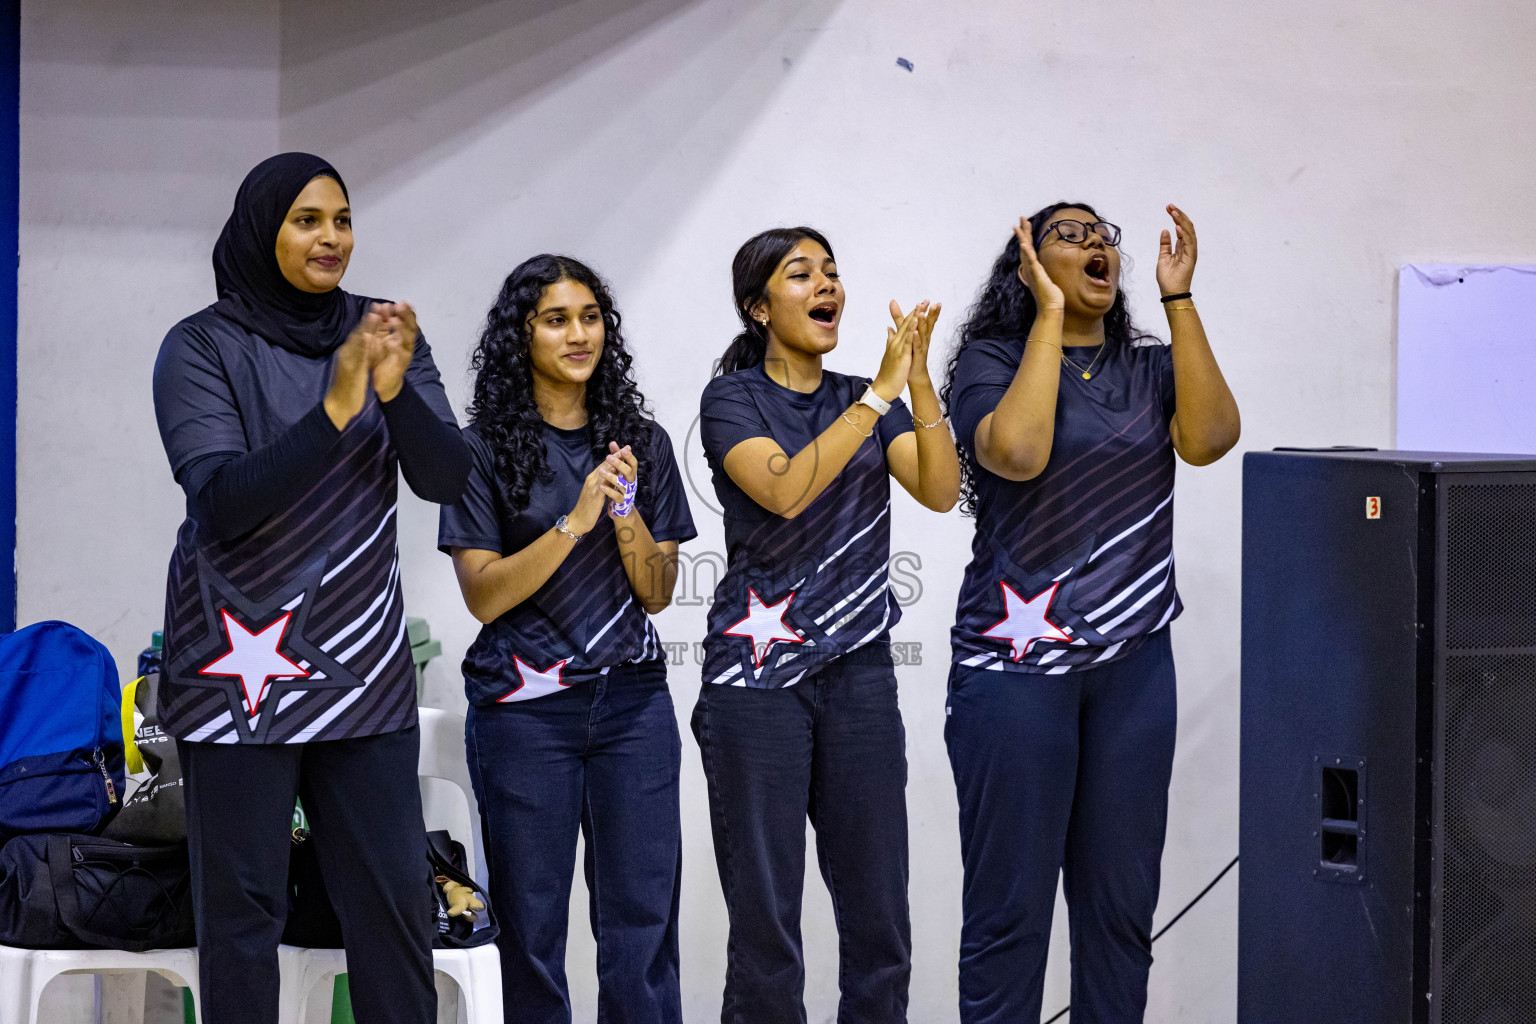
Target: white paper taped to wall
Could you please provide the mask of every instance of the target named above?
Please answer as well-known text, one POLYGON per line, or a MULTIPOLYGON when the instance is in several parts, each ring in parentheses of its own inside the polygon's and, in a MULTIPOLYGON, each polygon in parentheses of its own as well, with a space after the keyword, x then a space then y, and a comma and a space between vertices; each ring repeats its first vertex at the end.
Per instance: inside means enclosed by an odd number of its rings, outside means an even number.
POLYGON ((1397 338, 1397 448, 1406 450, 1536 454, 1536 266, 1470 266, 1410 264, 1400 269, 1397 338))

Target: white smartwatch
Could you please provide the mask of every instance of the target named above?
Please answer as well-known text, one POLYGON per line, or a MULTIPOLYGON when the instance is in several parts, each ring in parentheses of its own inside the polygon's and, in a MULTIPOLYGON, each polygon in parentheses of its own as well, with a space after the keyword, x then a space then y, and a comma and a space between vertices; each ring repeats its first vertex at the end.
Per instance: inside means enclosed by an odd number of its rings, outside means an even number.
POLYGON ((892 403, 883 399, 873 390, 872 386, 868 386, 863 394, 855 404, 862 404, 874 410, 880 417, 891 411, 892 403))

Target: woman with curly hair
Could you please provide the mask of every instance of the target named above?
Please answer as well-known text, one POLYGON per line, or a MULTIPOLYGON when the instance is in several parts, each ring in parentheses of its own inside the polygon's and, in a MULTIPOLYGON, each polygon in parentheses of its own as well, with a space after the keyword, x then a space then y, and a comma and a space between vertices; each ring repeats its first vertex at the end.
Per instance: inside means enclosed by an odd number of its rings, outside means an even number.
POLYGON ((701 436, 723 514, 729 561, 709 612, 701 691, 692 720, 707 776, 715 852, 730 923, 722 1023, 803 1024, 804 959, 799 931, 807 817, 814 827, 821 872, 832 898, 839 935, 840 1021, 850 1024, 899 1024, 906 1019, 910 965, 905 737, 888 634, 902 613, 889 587, 892 477, 925 507, 944 513, 958 498, 960 475, 956 451, 928 371, 927 350, 940 307, 923 302, 904 315, 895 302, 882 359, 873 379, 829 370, 822 361, 837 345, 845 294, 829 240, 808 226, 764 231, 740 246, 733 263, 734 300, 741 327, 701 397, 701 436))
POLYGON ((526 1024, 571 1020, 564 968, 568 907, 578 829, 586 839, 585 866, 597 952, 600 1019, 672 1024, 681 1021, 677 927, 680 868, 679 737, 659 639, 648 618, 670 604, 680 543, 696 536, 669 437, 648 415, 609 290, 594 271, 573 258, 545 254, 514 268, 490 311, 472 362, 476 376, 467 437, 474 461, 463 498, 442 512, 438 545, 451 555, 466 604, 483 626, 463 664, 469 708, 466 741, 498 916, 506 1020, 526 1024))
POLYGON ((1133 327, 1120 286, 1120 230, 1082 203, 1057 203, 1018 223, 961 333, 942 388, 963 453, 965 510, 977 518, 972 560, 964 575, 954 629, 945 733, 959 798, 964 875, 959 1014, 965 1024, 1038 1020, 1057 879, 1063 871, 1071 925, 1072 1021, 1129 1023, 1143 1018, 1176 728, 1175 681, 1167 625, 1182 607, 1175 589, 1172 546, 1174 454, 1195 466, 1215 462, 1239 439, 1239 413, 1209 345, 1189 290, 1197 252, 1193 223, 1170 205, 1177 241, 1163 230, 1156 270, 1173 343, 1166 347, 1133 327))

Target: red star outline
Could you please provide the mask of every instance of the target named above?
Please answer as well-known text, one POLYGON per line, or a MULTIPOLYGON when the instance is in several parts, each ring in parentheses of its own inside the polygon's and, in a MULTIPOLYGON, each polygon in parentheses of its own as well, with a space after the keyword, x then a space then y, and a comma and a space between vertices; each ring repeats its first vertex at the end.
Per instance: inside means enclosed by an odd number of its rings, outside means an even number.
MULTIPOLYGON (((556 662, 544 670, 537 669, 533 664, 525 662, 515 654, 513 656, 519 684, 497 701, 500 702, 509 702, 512 697, 522 691, 529 684, 524 672, 524 668, 536 675, 547 677, 552 670, 555 674, 554 682, 562 688, 568 688, 570 684, 563 682, 563 667, 572 659, 566 658, 556 662)), ((550 693, 557 692, 551 689, 550 693)))
POLYGON ((797 591, 791 590, 786 597, 773 604, 765 603, 753 588, 749 586, 749 613, 728 629, 723 631, 721 635, 732 635, 747 638, 753 654, 754 668, 760 668, 768 650, 773 642, 803 643, 806 639, 782 621, 797 591), (752 617, 752 602, 766 613, 783 606, 784 610, 778 613, 779 625, 790 632, 790 636, 770 636, 759 648, 754 634, 748 633, 736 632, 737 628, 748 622, 752 617))
POLYGON ((207 676, 233 676, 239 678, 248 716, 255 717, 272 679, 307 678, 309 673, 279 651, 286 636, 292 613, 288 612, 254 633, 247 629, 226 609, 219 609, 229 649, 199 669, 199 674, 207 676), (244 674, 236 672, 216 672, 208 671, 215 665, 235 654, 235 642, 230 631, 231 624, 240 629, 247 639, 262 638, 276 626, 280 627, 272 651, 275 656, 288 664, 294 671, 290 673, 268 673, 263 678, 253 703, 244 674))
POLYGON ((1008 599, 1004 594, 1005 614, 1003 618, 983 632, 983 635, 995 640, 1008 642, 1013 662, 1019 662, 1027 655, 1033 644, 1041 640, 1071 642, 1072 638, 1047 618, 1057 590, 1061 584, 1059 580, 1027 601, 1005 581, 999 580, 1000 587, 1012 594, 1015 599, 1027 607, 1031 606, 1043 596, 1046 597, 1046 606, 1041 615, 1041 621, 1056 631, 1055 637, 1048 634, 1028 638, 1021 652, 1012 654, 1017 641, 1010 637, 994 635, 992 631, 1008 622, 1011 616, 1008 612, 1008 599))

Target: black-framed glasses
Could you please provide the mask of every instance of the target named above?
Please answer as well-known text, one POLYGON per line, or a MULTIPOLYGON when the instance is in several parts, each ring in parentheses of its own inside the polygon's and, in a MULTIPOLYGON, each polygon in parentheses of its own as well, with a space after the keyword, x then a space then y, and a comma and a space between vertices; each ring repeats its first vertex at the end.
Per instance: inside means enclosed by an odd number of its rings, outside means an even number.
POLYGON ((1062 219, 1051 222, 1040 234, 1037 247, 1042 244, 1054 229, 1063 241, 1074 244, 1079 244, 1087 240, 1090 231, 1097 234, 1107 244, 1111 246, 1117 245, 1121 235, 1121 228, 1108 222, 1098 221, 1087 223, 1073 219, 1062 219))

